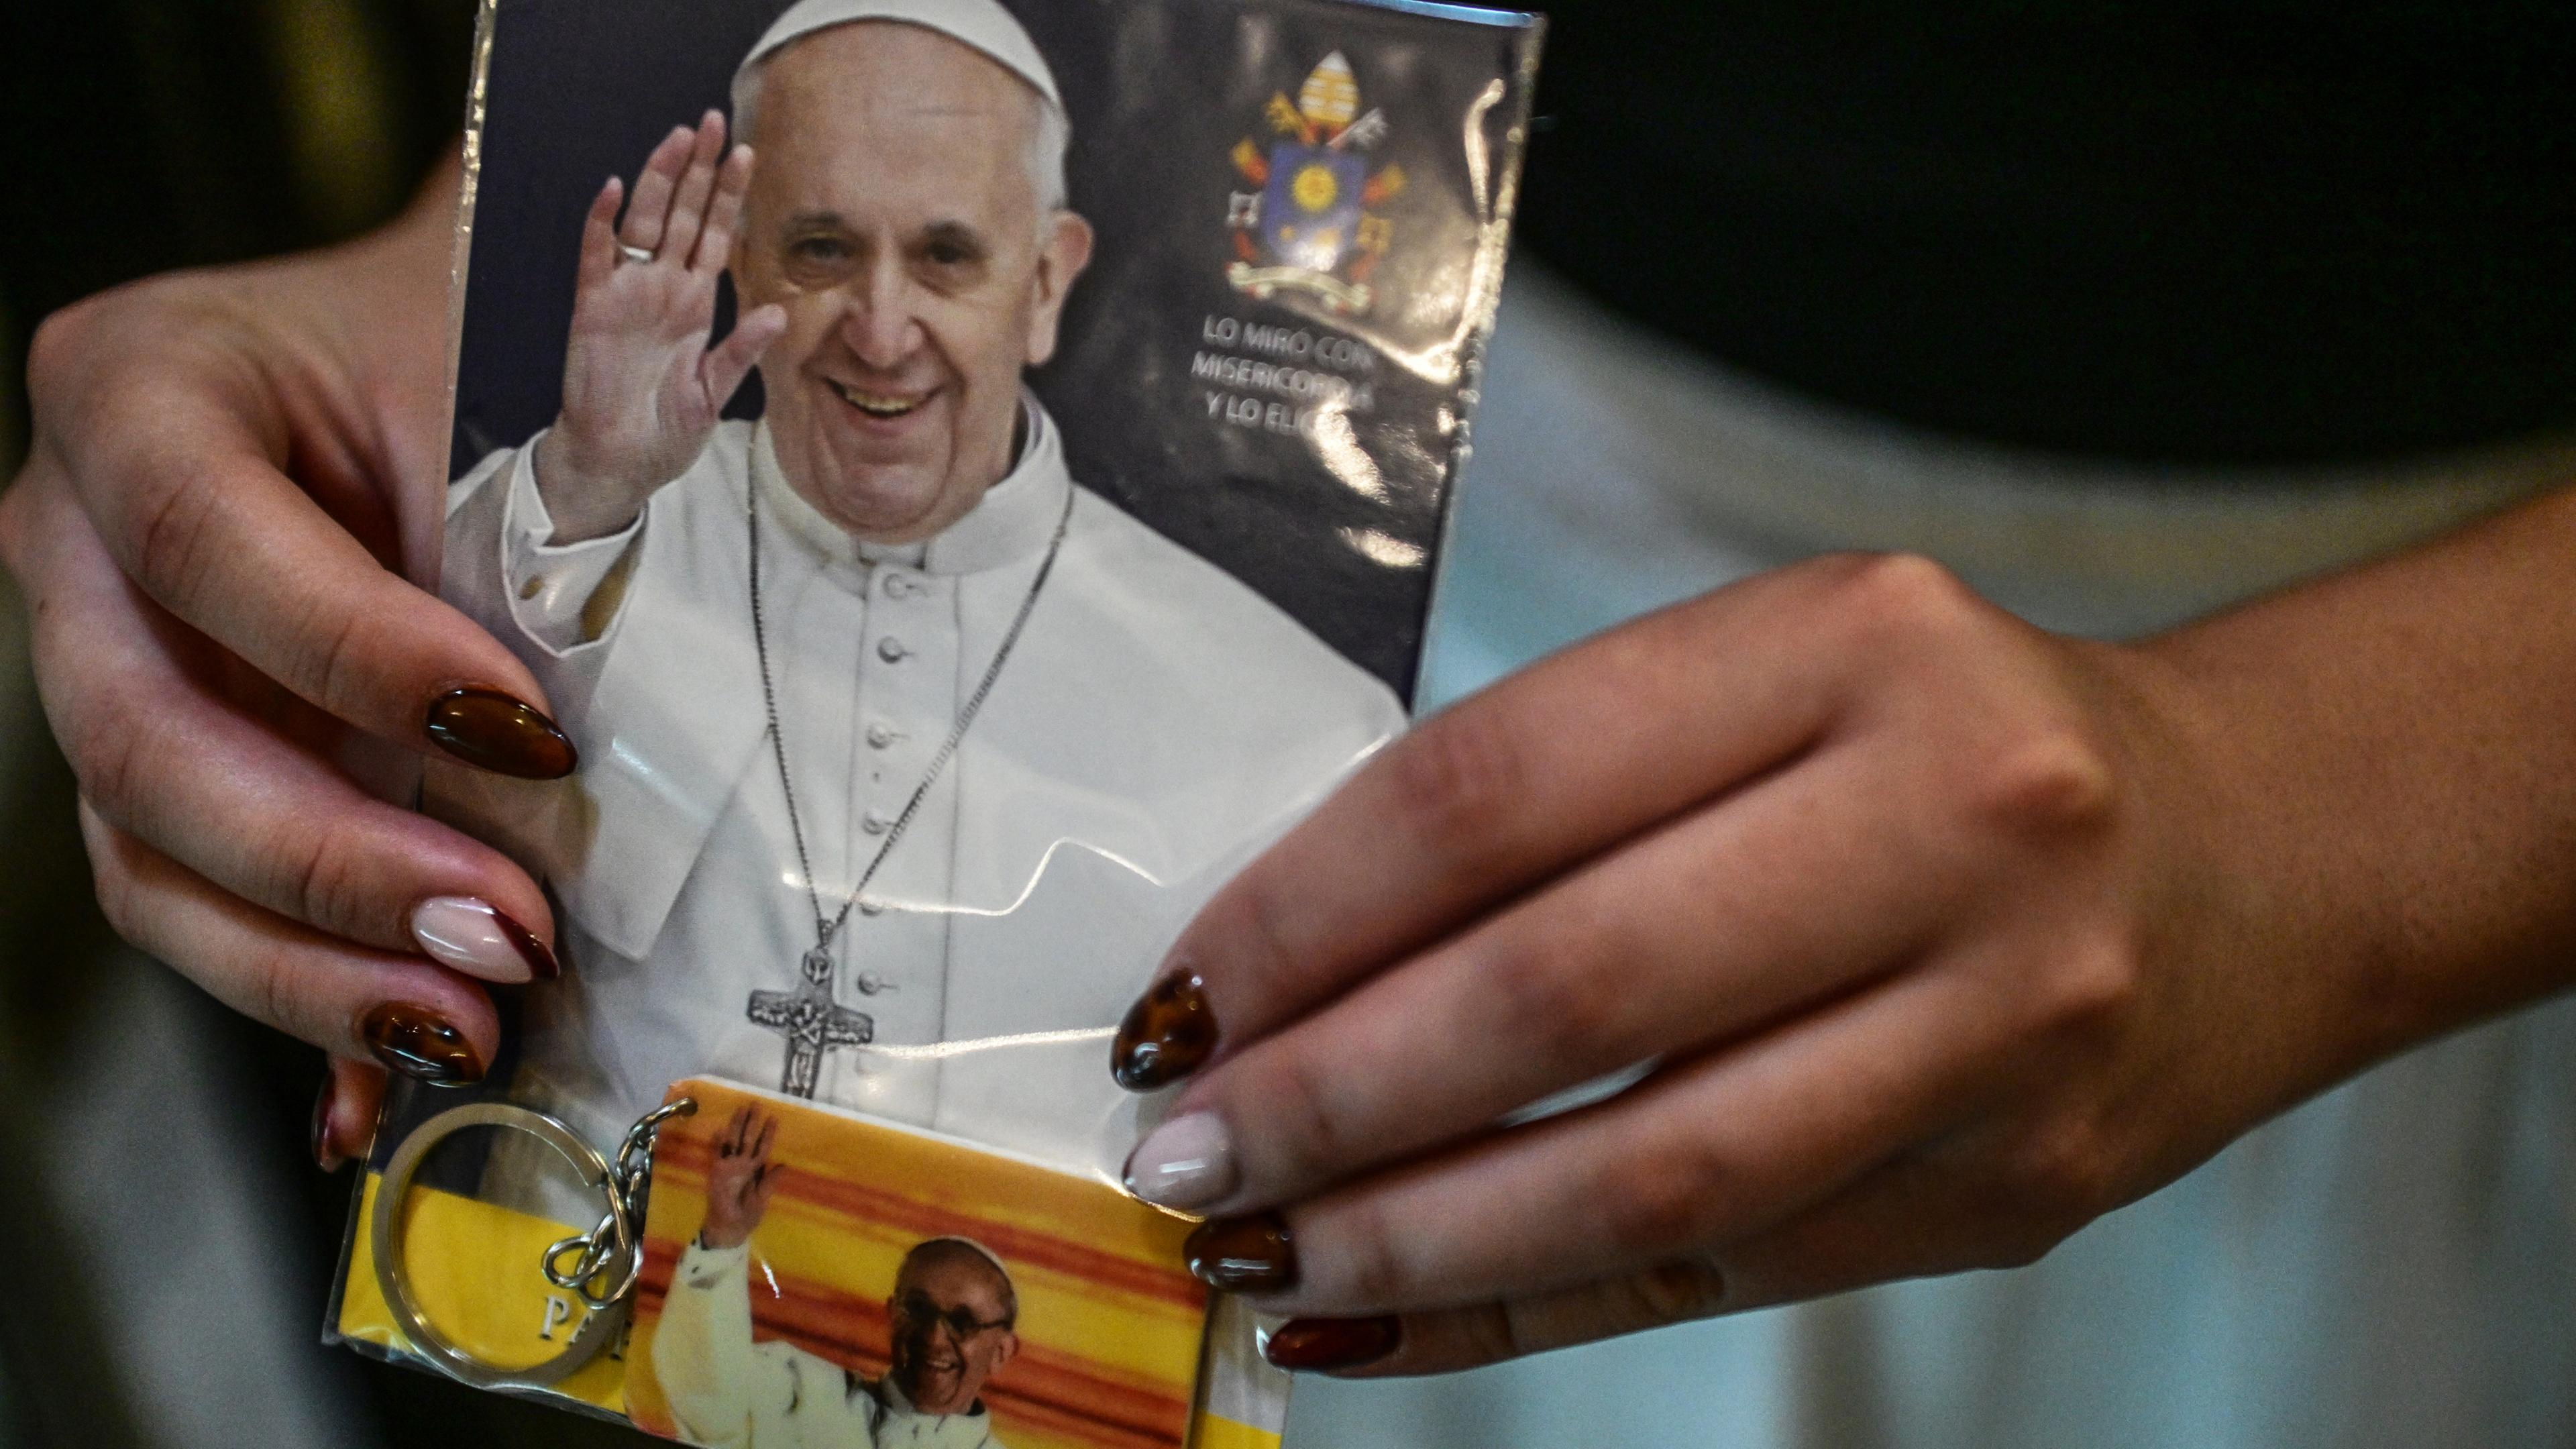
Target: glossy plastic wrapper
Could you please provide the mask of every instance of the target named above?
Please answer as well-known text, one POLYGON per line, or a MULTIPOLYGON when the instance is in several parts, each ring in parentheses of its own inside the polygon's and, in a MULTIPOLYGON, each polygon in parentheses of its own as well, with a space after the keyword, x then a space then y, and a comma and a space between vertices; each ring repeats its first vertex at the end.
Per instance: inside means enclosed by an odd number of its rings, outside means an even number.
POLYGON ((472 1087, 397 1081, 358 1197, 329 1332, 354 1346, 698 1441, 1260 1446, 1282 1431, 1287 1379, 1261 1362, 1252 1315, 1186 1278, 1176 1246, 1189 1226, 1123 1193, 1123 1159, 1169 1093, 1125 1091, 1110 1074, 1112 1035, 1207 896, 1405 725, 1502 267, 1540 30, 1530 15, 1344 0, 799 0, 494 0, 483 15, 459 237, 454 431, 441 593, 525 659, 579 760, 555 781, 430 765, 422 806, 511 852, 550 892, 562 975, 503 992, 504 1051, 472 1087))

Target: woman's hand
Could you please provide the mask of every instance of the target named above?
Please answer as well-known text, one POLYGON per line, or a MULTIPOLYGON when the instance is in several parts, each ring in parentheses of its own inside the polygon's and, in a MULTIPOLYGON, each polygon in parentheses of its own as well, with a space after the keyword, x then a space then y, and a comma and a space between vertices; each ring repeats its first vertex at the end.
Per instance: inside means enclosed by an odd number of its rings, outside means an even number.
POLYGON ((1755 579, 1624 627, 1503 681, 1396 742, 1202 911, 1120 1033, 1114 1067, 1131 1087, 1190 1080, 1128 1167, 1139 1195, 1214 1218, 1192 1238, 1193 1268, 1263 1308, 1299 1315, 1267 1348, 1286 1367, 1439 1372, 1677 1320, 1911 1276, 2031 1261, 2079 1226, 2177 1176, 2256 1122, 2398 1047, 2556 985, 2576 944, 2576 791, 2568 784, 2576 637, 2558 600, 2576 513, 2564 496, 2440 547, 2140 648, 2078 643, 2023 626, 1920 559, 1835 557, 1755 579), (1643 1079, 1603 1101, 1504 1126, 1550 1095, 1641 1065, 1643 1079))
POLYGON ((442 517, 443 341, 456 186, 453 162, 402 220, 357 244, 280 262, 152 279, 88 300, 46 321, 32 345, 29 388, 37 428, 27 466, 0 503, 0 553, 29 598, 36 677, 50 723, 79 780, 82 822, 101 902, 114 928, 237 1009, 334 1053, 334 1083, 317 1117, 317 1152, 327 1160, 364 1147, 386 1065, 436 1081, 472 1081, 493 1055, 497 1025, 480 981, 517 982, 553 970, 551 914, 536 884, 499 852, 391 803, 420 750, 436 749, 512 775, 561 775, 574 761, 530 675, 500 643, 405 577, 434 578, 442 517))
POLYGON ((613 176, 594 199, 583 234, 561 414, 537 445, 534 471, 559 543, 577 542, 618 532, 631 523, 651 494, 680 475, 702 451, 725 403, 786 324, 783 308, 755 308, 716 348, 709 348, 719 278, 727 264, 754 161, 748 146, 725 151, 725 121, 711 109, 696 128, 676 127, 647 159, 622 222, 617 219, 623 184, 613 176))

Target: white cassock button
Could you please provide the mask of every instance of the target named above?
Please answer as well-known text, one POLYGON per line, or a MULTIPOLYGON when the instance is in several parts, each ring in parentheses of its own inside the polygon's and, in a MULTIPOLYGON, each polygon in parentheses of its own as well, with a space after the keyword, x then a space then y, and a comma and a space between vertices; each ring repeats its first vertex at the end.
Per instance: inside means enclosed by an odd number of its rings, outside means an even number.
POLYGON ((873 748, 882 750, 889 747, 898 737, 897 732, 882 723, 871 723, 866 727, 865 736, 867 743, 873 748))
POLYGON ((921 590, 919 583, 909 574, 891 571, 886 574, 883 584, 883 592, 891 598, 902 599, 911 597, 921 590))
POLYGON ((859 904, 858 909, 863 916, 874 917, 880 915, 885 908, 882 904, 873 900, 862 900, 859 904))
POLYGON ((900 662, 911 652, 898 640, 890 636, 881 639, 877 647, 877 653, 882 660, 890 664, 900 662))
POLYGON ((876 835, 885 833, 893 823, 893 818, 879 811, 869 810, 862 819, 862 828, 867 834, 876 835))

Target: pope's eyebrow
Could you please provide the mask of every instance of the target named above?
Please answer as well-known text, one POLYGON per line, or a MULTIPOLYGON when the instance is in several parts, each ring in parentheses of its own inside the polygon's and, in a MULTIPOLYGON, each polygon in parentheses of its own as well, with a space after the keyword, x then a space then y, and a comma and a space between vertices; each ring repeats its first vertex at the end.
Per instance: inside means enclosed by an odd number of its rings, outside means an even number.
POLYGON ((844 219, 837 211, 822 210, 798 212, 790 215, 785 221, 785 229, 792 232, 823 230, 850 230, 844 219))
POLYGON ((989 253, 990 248, 982 232, 968 223, 951 220, 934 223, 924 229, 921 238, 922 246, 948 245, 964 252, 969 260, 981 260, 989 253))

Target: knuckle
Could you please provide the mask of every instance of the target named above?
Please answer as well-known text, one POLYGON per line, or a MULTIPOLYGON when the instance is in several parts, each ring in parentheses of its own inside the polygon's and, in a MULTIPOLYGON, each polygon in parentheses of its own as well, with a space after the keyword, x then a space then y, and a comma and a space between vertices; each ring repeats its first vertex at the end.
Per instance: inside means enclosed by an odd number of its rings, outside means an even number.
POLYGON ((2029 730, 2025 738, 1994 754, 1975 788, 1975 808, 1979 817, 2014 834, 2055 836, 2095 831, 2111 822, 2119 799, 2118 777, 2108 750, 2073 722, 2052 721, 2029 730))
POLYGON ((1397 812, 1421 841, 1445 852, 1470 858, 1492 843, 1523 807, 1529 765, 1502 712, 1468 705, 1434 717, 1397 746, 1390 759, 1390 783, 1397 812))
POLYGON ((1714 1147, 1703 1144, 1685 1149, 1661 1148, 1642 1152, 1605 1170, 1592 1198, 1602 1216, 1606 1237, 1616 1252, 1634 1256, 1667 1255, 1695 1246, 1708 1236, 1715 1217, 1719 1185, 1729 1178, 1728 1166, 1714 1147))
POLYGON ((1627 1051, 1627 1015, 1621 1008, 1623 993, 1608 989, 1597 977, 1596 962, 1627 959, 1633 954, 1620 945, 1621 922, 1604 922, 1599 936, 1586 936, 1581 953, 1559 942, 1530 938, 1504 930, 1475 948, 1483 959, 1475 972, 1496 1019, 1497 1039, 1519 1042, 1554 1069, 1583 1071, 1621 1066, 1640 1053, 1627 1051))
POLYGON ((2001 1196, 2016 1206, 1997 1220, 2013 1229, 2006 1234, 2011 1246, 2036 1247, 2034 1257, 2117 1204, 2114 1158, 2103 1135, 2083 1118, 2069 1116, 2048 1123, 2026 1137, 2007 1167, 2001 1196))
POLYGON ((1460 1356, 1465 1365, 1480 1365, 1518 1358, 1523 1352, 1516 1314, 1509 1303, 1490 1303, 1452 1312, 1451 1327, 1460 1345, 1460 1356))
POLYGON ((94 892, 101 914, 112 931, 121 939, 140 947, 148 946, 143 936, 145 918, 139 882, 111 844, 98 833, 92 833, 88 851, 94 892))
POLYGON ((1843 555, 1835 561, 1830 615, 1860 640, 1883 648, 1910 651, 1955 634, 1979 620, 1987 608, 1972 589, 1945 566, 1918 554, 1843 555))
POLYGON ((29 338, 27 358, 27 379, 30 398, 43 399, 53 392, 67 376, 86 348, 104 301, 95 296, 64 307, 43 318, 29 338))
POLYGON ((218 512, 219 496, 215 489, 175 469, 155 469, 144 474, 149 480, 126 505, 134 576, 150 594, 184 617, 189 613, 188 602, 197 595, 206 561, 204 545, 218 512))
POLYGON ((326 1045, 349 1034, 346 1025, 334 1031, 308 980, 304 961, 290 949, 264 945, 251 951, 236 967, 237 1008, 245 1014, 301 1040, 326 1045))
POLYGON ((374 638, 368 626, 374 615, 371 610, 351 606, 351 601, 337 599, 335 607, 320 608, 305 617, 300 634, 307 652, 302 676, 312 681, 313 697, 327 709, 346 715, 365 688, 370 663, 378 657, 371 647, 374 638))
POLYGON ((303 999, 296 989, 296 972, 282 954, 274 951, 262 951, 254 955, 247 965, 246 975, 251 1004, 249 1013, 258 1019, 295 1035, 302 1036, 303 999))
POLYGON ((1723 1274, 1712 1264, 1699 1258, 1670 1261, 1646 1270, 1626 1281, 1626 1292, 1632 1303, 1634 1321, 1641 1326, 1652 1326, 1711 1316, 1720 1310, 1724 1296, 1723 1274))
POLYGON ((1297 927, 1303 918, 1293 886, 1279 871, 1254 870, 1239 878, 1239 891, 1220 929, 1228 936, 1221 951, 1206 951, 1209 959, 1221 959, 1232 972, 1241 972, 1259 982, 1262 993, 1296 999, 1298 967, 1306 956, 1306 932, 1297 927))
POLYGON ((1277 1053, 1254 1092, 1265 1127, 1265 1151, 1275 1175, 1270 1187, 1311 1190, 1338 1177, 1356 1165, 1350 1158, 1351 1139, 1330 1085, 1335 1078, 1333 1069, 1309 1053, 1291 1048, 1277 1053))
POLYGON ((1336 1213, 1331 1231, 1332 1259, 1340 1264, 1341 1297, 1353 1304, 1372 1308, 1408 1301, 1412 1276, 1406 1269, 1404 1252, 1397 1241, 1393 1221, 1381 1205, 1366 1201, 1353 1203, 1336 1213))
POLYGON ((298 919, 336 935, 357 935, 351 928, 360 921, 370 886, 383 880, 383 873, 361 865, 362 855, 347 823, 334 817, 299 819, 291 836, 273 843, 273 855, 282 863, 280 899, 298 919))
POLYGON ((85 796, 104 819, 122 825, 133 821, 136 806, 147 794, 145 776, 157 753, 146 746, 144 737, 149 714, 109 707, 64 741, 68 760, 85 796))
POLYGON ((2046 989, 2034 994, 2043 1032, 2083 1041, 2097 1039, 2118 1029, 2141 992, 2144 965, 2134 944, 2105 932, 2093 937, 2080 937, 2058 948, 2057 958, 2047 973, 2046 989))

